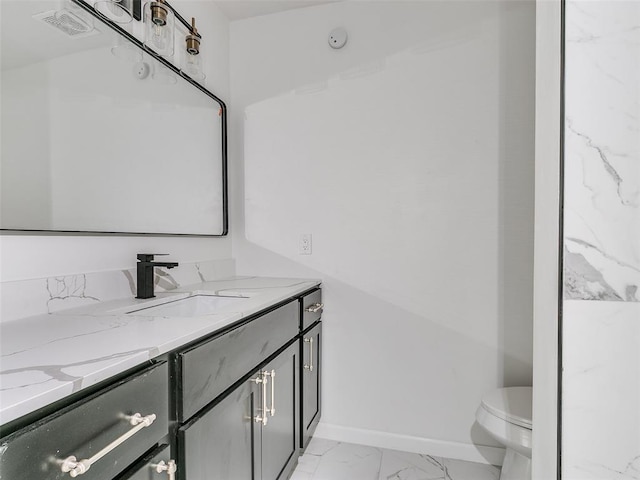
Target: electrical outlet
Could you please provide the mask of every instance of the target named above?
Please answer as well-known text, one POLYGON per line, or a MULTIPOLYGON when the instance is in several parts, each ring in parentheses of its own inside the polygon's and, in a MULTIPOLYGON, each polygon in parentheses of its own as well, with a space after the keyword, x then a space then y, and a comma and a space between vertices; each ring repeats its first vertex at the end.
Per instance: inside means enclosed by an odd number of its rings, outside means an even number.
POLYGON ((303 234, 300 236, 299 247, 299 255, 312 255, 312 236, 309 232, 309 234, 303 234))

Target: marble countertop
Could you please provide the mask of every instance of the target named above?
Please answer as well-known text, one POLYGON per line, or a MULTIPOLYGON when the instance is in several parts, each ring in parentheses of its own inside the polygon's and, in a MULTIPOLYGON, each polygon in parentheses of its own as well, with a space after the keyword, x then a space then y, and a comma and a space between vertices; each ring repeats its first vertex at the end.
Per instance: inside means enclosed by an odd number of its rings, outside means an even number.
POLYGON ((160 294, 155 299, 139 300, 132 298, 103 302, 90 306, 0 323, 0 424, 4 424, 170 351, 289 298, 320 284, 320 280, 255 277, 232 277, 228 279, 196 284, 160 294), (198 293, 248 297, 244 300, 218 310, 214 314, 182 318, 126 314, 122 313, 198 293))

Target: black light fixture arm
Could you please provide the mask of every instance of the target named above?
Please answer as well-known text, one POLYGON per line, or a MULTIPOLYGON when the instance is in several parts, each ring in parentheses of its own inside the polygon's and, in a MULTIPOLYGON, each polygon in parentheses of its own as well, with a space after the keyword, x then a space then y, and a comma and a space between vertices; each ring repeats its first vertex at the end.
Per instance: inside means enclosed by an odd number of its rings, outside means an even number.
POLYGON ((187 22, 187 20, 183 17, 180 14, 167 0, 163 0, 163 3, 173 12, 175 16, 191 34, 196 36, 201 39, 202 37, 195 28, 192 27, 191 23, 187 22))
MULTIPOLYGON (((192 35, 196 36, 201 39, 202 37, 192 25, 166 0, 162 0, 162 3, 166 6, 173 12, 175 16, 180 22, 190 33, 192 35)), ((133 11, 133 15, 136 20, 141 20, 142 2, 144 0, 132 0, 132 4, 131 7, 133 11)))

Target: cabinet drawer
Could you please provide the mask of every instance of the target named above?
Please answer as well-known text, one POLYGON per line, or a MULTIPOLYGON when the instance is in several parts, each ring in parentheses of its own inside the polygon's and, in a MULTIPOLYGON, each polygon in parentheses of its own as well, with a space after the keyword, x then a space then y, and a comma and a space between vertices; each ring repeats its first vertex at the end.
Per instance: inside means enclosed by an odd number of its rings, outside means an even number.
POLYGON ((30 480, 70 479, 72 475, 61 471, 61 461, 73 455, 79 460, 88 459, 126 433, 135 428, 126 418, 138 413, 143 416, 155 414, 156 418, 150 425, 142 428, 120 445, 95 462, 82 476, 83 480, 111 480, 140 457, 168 433, 168 370, 166 362, 151 367, 133 376, 129 377, 2 439, 3 448, 0 459, 1 479, 30 480))
POLYGON ((301 298, 302 315, 301 316, 301 323, 300 327, 301 331, 305 330, 321 318, 322 312, 322 290, 318 289, 313 292, 308 294, 301 298))
POLYGON ((177 355, 177 371, 182 390, 178 395, 178 418, 181 423, 187 420, 239 380, 254 369, 269 356, 298 334, 299 311, 298 302, 292 302, 261 316, 229 332, 200 344, 177 355))
MULTIPOLYGON (((118 480, 167 480, 170 478, 167 469, 171 468, 173 461, 170 456, 170 449, 168 445, 161 445, 148 454, 137 464, 133 467, 121 477, 118 477, 118 480)), ((177 466, 173 473, 177 474, 177 466)))

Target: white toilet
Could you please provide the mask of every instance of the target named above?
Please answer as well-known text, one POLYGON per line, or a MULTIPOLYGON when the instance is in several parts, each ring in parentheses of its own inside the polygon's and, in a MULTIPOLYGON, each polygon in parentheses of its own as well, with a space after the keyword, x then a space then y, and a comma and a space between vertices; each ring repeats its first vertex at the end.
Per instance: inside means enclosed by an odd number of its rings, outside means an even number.
POLYGON ((501 473, 500 480, 531 480, 532 413, 532 387, 510 387, 495 390, 485 395, 482 399, 481 404, 476 413, 476 421, 507 449, 501 473))

